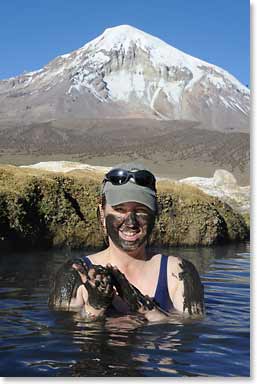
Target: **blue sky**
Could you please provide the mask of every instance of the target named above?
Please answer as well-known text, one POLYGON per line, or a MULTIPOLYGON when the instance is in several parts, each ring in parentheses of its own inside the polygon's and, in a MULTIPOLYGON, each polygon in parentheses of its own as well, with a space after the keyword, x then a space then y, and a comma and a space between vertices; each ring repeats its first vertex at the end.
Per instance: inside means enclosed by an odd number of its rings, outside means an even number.
POLYGON ((224 68, 240 80, 244 85, 249 85, 250 38, 249 23, 250 1, 246 0, 128 0, 89 1, 85 0, 3 0, 0 6, 0 79, 18 75, 25 71, 40 69, 56 56, 75 50, 102 33, 106 28, 123 24, 129 24, 162 39, 173 46, 191 55, 224 68))

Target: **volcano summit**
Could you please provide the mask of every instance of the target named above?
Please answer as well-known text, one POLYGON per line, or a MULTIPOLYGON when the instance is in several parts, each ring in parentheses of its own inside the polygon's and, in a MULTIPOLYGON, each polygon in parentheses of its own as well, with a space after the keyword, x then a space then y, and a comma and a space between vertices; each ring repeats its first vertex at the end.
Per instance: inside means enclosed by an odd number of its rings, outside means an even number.
MULTIPOLYGON (((16 77, 0 81, 0 149, 4 152, 9 151, 45 153, 102 153, 115 146, 130 148, 130 144, 167 144, 165 136, 188 130, 188 144, 198 145, 193 137, 223 133, 241 135, 238 142, 244 142, 249 133, 249 120, 250 98, 249 90, 230 74, 219 67, 188 55, 169 45, 159 39, 128 25, 122 25, 107 29, 102 34, 79 49, 58 57, 39 70, 16 77)), ((191 150, 184 148, 187 160, 191 150)), ((169 161, 178 160, 178 156, 171 156, 169 161)), ((240 158, 244 164, 249 160, 240 158)))

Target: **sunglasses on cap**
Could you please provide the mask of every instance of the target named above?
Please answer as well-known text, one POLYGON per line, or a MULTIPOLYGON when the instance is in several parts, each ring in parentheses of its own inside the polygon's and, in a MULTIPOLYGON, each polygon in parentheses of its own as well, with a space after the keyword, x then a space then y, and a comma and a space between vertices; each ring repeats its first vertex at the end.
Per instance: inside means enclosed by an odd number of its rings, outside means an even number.
POLYGON ((147 187, 155 191, 156 191, 156 189, 155 184, 156 180, 153 174, 150 172, 146 170, 141 170, 129 171, 124 169, 116 168, 118 169, 113 169, 106 174, 104 179, 103 182, 105 182, 109 181, 110 182, 114 185, 120 185, 125 184, 131 179, 138 185, 145 187, 147 187))

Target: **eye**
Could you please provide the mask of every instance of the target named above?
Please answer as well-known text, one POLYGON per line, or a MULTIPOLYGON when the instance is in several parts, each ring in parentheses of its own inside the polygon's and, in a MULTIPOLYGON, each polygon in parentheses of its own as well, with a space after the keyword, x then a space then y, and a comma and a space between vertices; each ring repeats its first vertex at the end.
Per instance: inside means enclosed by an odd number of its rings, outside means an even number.
POLYGON ((116 206, 118 207, 113 207, 114 210, 119 213, 125 213, 125 209, 122 207, 116 206))

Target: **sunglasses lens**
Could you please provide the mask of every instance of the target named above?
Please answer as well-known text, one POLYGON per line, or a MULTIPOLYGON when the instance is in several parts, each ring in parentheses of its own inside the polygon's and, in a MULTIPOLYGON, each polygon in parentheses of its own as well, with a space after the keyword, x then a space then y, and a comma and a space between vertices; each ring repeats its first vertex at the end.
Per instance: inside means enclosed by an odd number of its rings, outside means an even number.
POLYGON ((155 177, 149 172, 144 170, 140 171, 140 170, 135 173, 135 180, 137 184, 142 186, 149 187, 153 189, 155 189, 155 177))
POLYGON ((111 171, 106 175, 107 180, 111 182, 114 185, 120 185, 126 183, 128 179, 128 172, 125 170, 120 169, 116 169, 111 171))
POLYGON ((132 177, 138 185, 150 188, 154 190, 155 190, 155 178, 151 172, 144 170, 139 170, 135 172, 133 172, 121 169, 114 169, 109 172, 106 176, 106 180, 110 182, 114 185, 121 185, 127 183, 130 178, 132 177))

